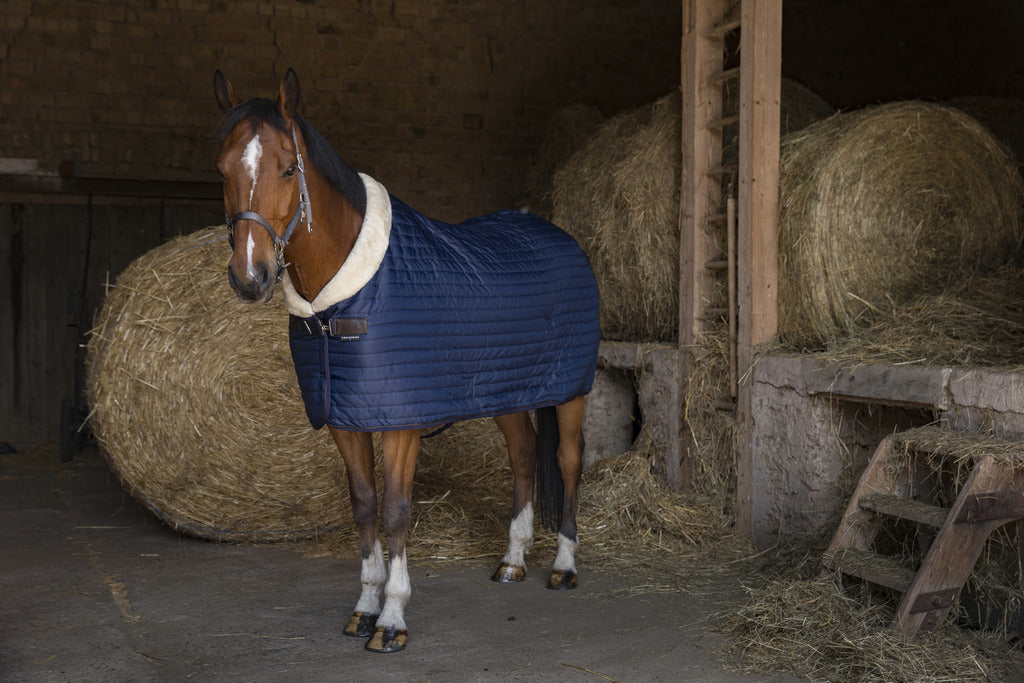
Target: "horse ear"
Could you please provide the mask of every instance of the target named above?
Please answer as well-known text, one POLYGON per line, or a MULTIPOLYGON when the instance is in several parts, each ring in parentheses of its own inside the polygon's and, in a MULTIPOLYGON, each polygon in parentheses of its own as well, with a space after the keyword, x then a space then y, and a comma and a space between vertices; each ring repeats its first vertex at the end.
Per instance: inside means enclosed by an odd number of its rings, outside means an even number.
POLYGON ((280 113, 288 120, 292 119, 296 113, 300 97, 300 92, 298 79, 294 70, 289 68, 282 81, 279 89, 278 106, 280 113))
POLYGON ((215 73, 214 78, 214 90, 217 103, 224 113, 238 104, 238 99, 234 92, 230 83, 218 68, 215 73))

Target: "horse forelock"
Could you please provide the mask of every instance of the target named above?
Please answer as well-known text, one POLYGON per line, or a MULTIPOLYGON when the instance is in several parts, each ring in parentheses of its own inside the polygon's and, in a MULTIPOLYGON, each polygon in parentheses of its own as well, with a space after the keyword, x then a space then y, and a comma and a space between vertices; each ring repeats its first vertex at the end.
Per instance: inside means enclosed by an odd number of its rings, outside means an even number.
POLYGON ((217 128, 217 141, 222 144, 236 127, 244 121, 248 120, 251 132, 255 135, 261 122, 265 122, 283 132, 287 132, 286 122, 274 102, 263 98, 254 98, 241 103, 226 112, 217 128))
MULTIPOLYGON (((318 170, 334 190, 344 195, 361 216, 366 214, 366 191, 363 183, 355 169, 341 158, 327 139, 300 116, 296 114, 295 121, 305 142, 309 158, 307 162, 318 170)), ((217 129, 217 140, 221 145, 239 124, 248 121, 253 135, 257 133, 260 124, 264 122, 287 135, 291 133, 275 102, 264 98, 254 98, 242 102, 225 113, 217 129)))

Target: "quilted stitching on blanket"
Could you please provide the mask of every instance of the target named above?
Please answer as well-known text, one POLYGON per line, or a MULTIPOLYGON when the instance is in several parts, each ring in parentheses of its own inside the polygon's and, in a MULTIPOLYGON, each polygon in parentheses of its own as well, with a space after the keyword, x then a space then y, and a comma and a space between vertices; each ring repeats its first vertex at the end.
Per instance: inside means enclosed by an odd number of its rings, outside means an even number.
MULTIPOLYGON (((359 288, 349 297, 327 304, 318 297, 311 306, 286 282, 286 303, 292 316, 290 345, 309 421, 316 429, 326 424, 350 430, 370 431, 423 427, 558 404, 589 392, 593 380, 599 339, 598 294, 590 264, 578 244, 563 231, 535 216, 513 211, 500 212, 453 225, 426 218, 384 191, 382 200, 390 203, 390 229, 364 228, 385 235, 381 256, 364 259, 376 268, 351 269, 346 282, 329 285, 339 292, 359 288), (334 318, 337 334, 325 334, 322 326, 334 318)), ((368 188, 376 181, 364 176, 368 188)))

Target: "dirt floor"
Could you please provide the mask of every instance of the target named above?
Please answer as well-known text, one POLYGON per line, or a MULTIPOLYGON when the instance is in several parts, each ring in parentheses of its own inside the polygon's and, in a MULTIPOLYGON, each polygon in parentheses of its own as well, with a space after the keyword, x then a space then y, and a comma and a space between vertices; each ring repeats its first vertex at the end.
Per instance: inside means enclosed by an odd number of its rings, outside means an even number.
POLYGON ((708 616, 742 603, 743 596, 734 580, 701 591, 621 597, 632 579, 626 572, 582 570, 579 589, 557 594, 544 588, 544 570, 536 570, 523 584, 508 586, 489 582, 490 566, 447 568, 414 565, 411 569, 414 594, 407 612, 411 639, 405 652, 383 655, 363 651, 363 641, 341 635, 360 586, 357 559, 309 558, 293 547, 218 544, 177 535, 126 495, 97 452, 87 449, 64 465, 56 447, 36 446, 0 458, 0 681, 278 680, 525 681, 787 681, 788 677, 751 677, 733 673, 717 651, 725 639, 708 625, 708 616))

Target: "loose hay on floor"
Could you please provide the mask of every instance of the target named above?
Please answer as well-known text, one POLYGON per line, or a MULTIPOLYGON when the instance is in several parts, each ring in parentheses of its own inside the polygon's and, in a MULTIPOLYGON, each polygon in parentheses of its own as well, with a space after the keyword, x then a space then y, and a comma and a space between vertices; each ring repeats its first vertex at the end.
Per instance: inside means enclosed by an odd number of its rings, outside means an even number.
POLYGON ((960 629, 946 622, 935 632, 922 635, 912 641, 904 641, 890 634, 888 630, 896 612, 891 604, 872 599, 870 593, 849 594, 840 589, 831 577, 817 579, 781 579, 748 588, 749 602, 735 613, 721 615, 721 627, 732 639, 725 649, 741 672, 752 674, 783 672, 820 680, 847 683, 851 681, 887 683, 900 682, 942 682, 1007 680, 1008 664, 1021 662, 1021 655, 991 634, 960 629))

